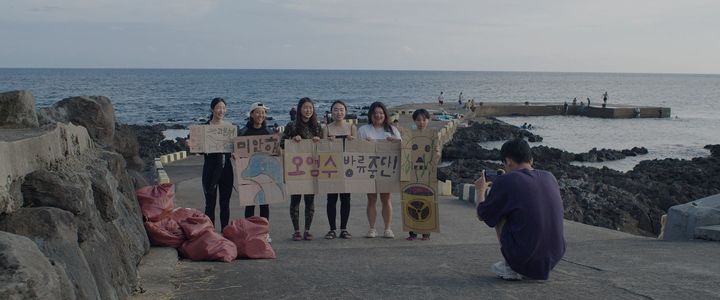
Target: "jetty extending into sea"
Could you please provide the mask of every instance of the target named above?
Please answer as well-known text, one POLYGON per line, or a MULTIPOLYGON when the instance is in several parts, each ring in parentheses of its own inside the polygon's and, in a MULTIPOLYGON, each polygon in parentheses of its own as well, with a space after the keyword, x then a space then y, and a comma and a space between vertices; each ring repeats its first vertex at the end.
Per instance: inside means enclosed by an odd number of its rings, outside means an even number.
POLYGON ((602 105, 592 104, 588 106, 583 101, 575 104, 554 102, 476 102, 473 110, 468 104, 446 103, 442 105, 434 103, 410 103, 393 107, 390 111, 396 111, 402 114, 422 108, 436 112, 445 112, 450 115, 459 114, 469 117, 483 117, 530 116, 558 116, 562 115, 575 116, 583 116, 595 118, 609 118, 613 119, 626 118, 669 118, 671 114, 671 108, 667 107, 645 106, 626 104, 616 104, 602 105))

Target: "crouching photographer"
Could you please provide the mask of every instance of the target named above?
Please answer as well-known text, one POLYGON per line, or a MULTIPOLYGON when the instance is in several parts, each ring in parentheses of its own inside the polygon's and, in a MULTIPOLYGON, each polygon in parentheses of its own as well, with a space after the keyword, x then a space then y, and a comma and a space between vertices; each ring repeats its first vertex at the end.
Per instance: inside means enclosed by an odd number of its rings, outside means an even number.
POLYGON ((547 280, 550 272, 563 256, 565 251, 565 242, 563 232, 563 205, 558 184, 556 179, 550 172, 533 169, 533 162, 530 148, 527 142, 522 139, 516 139, 504 143, 500 151, 506 173, 493 179, 492 188, 486 197, 486 191, 489 184, 483 172, 475 182, 478 199, 477 213, 479 220, 496 229, 504 260, 493 265, 492 269, 498 277, 508 280, 518 280, 524 278, 547 280))

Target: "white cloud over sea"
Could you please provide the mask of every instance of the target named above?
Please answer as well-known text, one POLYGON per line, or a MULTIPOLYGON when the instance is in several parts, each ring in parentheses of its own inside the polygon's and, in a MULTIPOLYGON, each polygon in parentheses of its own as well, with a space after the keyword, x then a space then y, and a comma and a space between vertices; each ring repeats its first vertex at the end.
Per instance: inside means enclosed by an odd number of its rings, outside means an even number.
POLYGON ((133 67, 395 69, 536 71, 720 73, 720 61, 715 58, 720 49, 716 28, 720 28, 720 2, 704 0, 673 1, 667 0, 633 0, 581 1, 559 0, 537 1, 463 0, 459 1, 411 0, 261 0, 249 1, 201 0, 76 0, 60 1, 38 0, 0 0, 4 11, 0 18, 0 40, 13 41, 0 48, 0 67, 133 67))

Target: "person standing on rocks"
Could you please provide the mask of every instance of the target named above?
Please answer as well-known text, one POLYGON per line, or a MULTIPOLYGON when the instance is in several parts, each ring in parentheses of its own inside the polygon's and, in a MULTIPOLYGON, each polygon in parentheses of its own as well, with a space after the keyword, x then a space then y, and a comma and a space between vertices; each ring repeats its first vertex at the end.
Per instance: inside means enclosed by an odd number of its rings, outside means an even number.
POLYGON ((487 196, 485 195, 488 185, 483 172, 475 182, 478 198, 477 212, 478 218, 489 226, 495 228, 504 260, 494 264, 491 269, 499 277, 506 280, 519 280, 525 277, 538 280, 547 280, 551 271, 564 255, 566 248, 563 229, 563 205, 557 180, 550 172, 533 169, 533 161, 528 143, 522 139, 514 139, 503 144, 500 151, 507 174, 497 177, 492 184, 492 188, 487 196))
MULTIPOLYGON (((274 128, 268 127, 266 121, 268 108, 262 102, 256 102, 251 104, 249 111, 249 119, 245 127, 238 131, 238 136, 270 135, 275 134, 274 128)), ((269 204, 260 204, 260 216, 267 219, 269 222, 269 204)), ((249 218, 255 215, 255 205, 245 206, 245 218, 249 218)), ((272 242, 268 233, 268 242, 272 242)))
POLYGON ((458 98, 458 103, 461 107, 462 106, 463 100, 463 92, 461 91, 458 98))
MULTIPOLYGON (((368 124, 361 126, 358 130, 358 137, 370 141, 380 140, 397 141, 401 140, 401 135, 398 129, 390 124, 385 105, 381 102, 375 102, 371 104, 368 113, 368 124)), ((384 223, 384 238, 396 238, 392 230, 391 231, 392 207, 390 201, 390 193, 379 193, 382 204, 382 215, 384 223)), ((377 193, 367 193, 368 202, 367 207, 367 216, 369 224, 369 228, 366 237, 373 238, 377 237, 377 232, 375 228, 375 224, 377 213, 376 209, 377 197, 377 193)))
MULTIPOLYGON (((229 205, 234 182, 234 176, 230 153, 205 153, 204 159, 202 179, 202 183, 205 199, 205 213, 215 225, 215 207, 218 200, 218 190, 219 195, 221 231, 229 222, 230 211, 229 205)), ((206 124, 213 125, 233 125, 224 119, 226 111, 226 103, 224 99, 218 97, 211 100, 211 113, 209 120, 206 124)))
MULTIPOLYGON (((296 121, 289 122, 285 128, 281 145, 287 140, 291 140, 295 142, 299 142, 303 139, 311 139, 315 142, 319 141, 323 135, 322 128, 318 121, 313 101, 307 97, 302 97, 297 104, 297 112, 296 121)), ((313 240, 313 235, 309 232, 310 230, 314 214, 314 194, 292 194, 291 196, 290 215, 294 230, 292 237, 294 241, 309 240, 313 240), (300 233, 299 220, 299 211, 300 203, 303 198, 305 203, 305 230, 303 234, 300 233)))
POLYGON ((443 91, 441 91, 440 94, 437 99, 440 107, 441 106, 442 106, 444 102, 443 91))
POLYGON ((587 107, 590 107, 590 99, 591 98, 587 97, 587 107))
MULTIPOLYGON (((325 239, 334 239, 337 237, 336 230, 337 201, 340 197, 340 233, 339 237, 345 239, 349 239, 353 237, 347 230, 348 219, 349 221, 351 193, 329 193, 327 196, 327 205, 326 209, 330 230, 325 236, 325 239)), ((331 141, 335 139, 352 140, 357 136, 357 130, 356 126, 345 122, 345 118, 347 107, 343 101, 337 100, 332 103, 331 110, 333 122, 328 124, 325 128, 324 133, 324 137, 331 141)))

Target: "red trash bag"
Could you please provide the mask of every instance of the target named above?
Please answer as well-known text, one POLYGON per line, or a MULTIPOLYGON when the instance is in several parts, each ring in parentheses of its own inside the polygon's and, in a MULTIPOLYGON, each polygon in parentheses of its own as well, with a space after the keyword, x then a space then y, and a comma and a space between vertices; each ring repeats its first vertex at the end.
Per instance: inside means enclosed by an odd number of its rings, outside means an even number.
POLYGON ((186 240, 185 234, 183 233, 182 229, 176 221, 171 218, 166 218, 156 222, 152 222, 146 221, 144 224, 150 241, 153 246, 171 247, 176 248, 180 247, 186 240))
POLYGON ((173 201, 175 189, 173 184, 168 183, 159 185, 143 187, 135 191, 138 200, 141 208, 144 219, 148 221, 155 222, 159 221, 165 217, 169 216, 174 206, 173 201))
POLYGON ((207 230, 211 231, 215 231, 214 225, 206 215, 200 216, 192 216, 187 218, 179 223, 186 237, 190 240, 192 240, 203 234, 203 232, 207 230))
POLYGON ((270 244, 267 241, 267 235, 269 231, 269 224, 267 218, 254 216, 249 218, 233 220, 230 224, 223 229, 223 236, 233 242, 237 246, 238 257, 259 259, 263 258, 270 259, 276 258, 276 255, 270 244))
POLYGON ((179 249, 183 257, 193 260, 200 261, 215 261, 232 262, 237 256, 237 249, 235 244, 212 230, 204 230, 194 239, 186 241, 179 249))
POLYGON ((192 216, 197 216, 204 215, 204 213, 196 209, 192 208, 177 208, 173 210, 172 209, 171 217, 178 223, 192 216))

